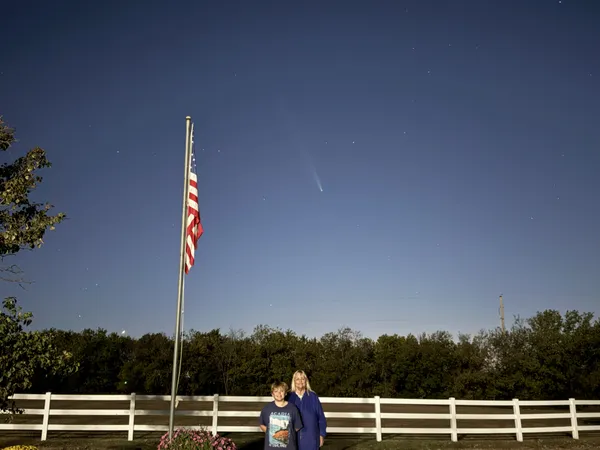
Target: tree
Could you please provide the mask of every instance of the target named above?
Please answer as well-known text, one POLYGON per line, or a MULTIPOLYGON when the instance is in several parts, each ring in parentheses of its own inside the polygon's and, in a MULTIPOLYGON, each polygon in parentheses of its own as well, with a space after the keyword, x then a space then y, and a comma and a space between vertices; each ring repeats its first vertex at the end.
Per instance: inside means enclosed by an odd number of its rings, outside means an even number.
MULTIPOLYGON (((30 198, 30 194, 42 180, 37 171, 51 166, 43 150, 37 147, 30 150, 25 156, 18 158, 13 163, 3 163, 0 167, 0 259, 11 256, 26 248, 33 249, 42 245, 45 233, 48 228, 52 229, 65 218, 65 214, 50 215, 51 205, 33 202, 30 198)), ((0 320, 0 411, 8 410, 13 413, 19 412, 14 401, 8 399, 14 392, 28 390, 37 371, 42 370, 49 374, 67 373, 77 369, 77 363, 72 361, 72 355, 65 350, 61 351, 54 347, 52 334, 41 332, 28 332, 23 329, 30 325, 33 317, 30 312, 24 313, 18 305, 15 297, 9 297, 4 300, 0 320)), ((7 151, 15 141, 14 129, 6 125, 0 116, 0 151, 7 151)), ((23 282, 20 269, 15 265, 0 267, 0 280, 23 282)))
POLYGON ((227 335, 221 335, 219 330, 211 334, 211 343, 214 347, 213 356, 214 356, 213 363, 220 373, 225 395, 231 395, 235 390, 236 379, 238 374, 236 374, 235 368, 240 366, 240 359, 245 335, 243 331, 230 329, 227 335))
MULTIPOLYGON (((66 216, 62 213, 51 215, 52 204, 33 202, 30 198, 30 193, 42 182, 42 177, 37 173, 39 169, 51 167, 44 150, 39 147, 35 147, 11 163, 3 163, 0 167, 0 258, 11 256, 23 249, 40 247, 43 243, 43 237, 48 229, 53 230, 55 225, 63 221, 66 216)), ((6 152, 15 141, 15 130, 6 125, 0 115, 0 150, 6 152)), ((0 266, 0 279, 8 281, 24 282, 21 270, 15 265, 0 266)))
MULTIPOLYGON (((335 332, 327 333, 321 337, 319 342, 321 349, 319 358, 315 365, 315 371, 310 378, 314 388, 320 392, 326 392, 330 395, 346 397, 359 397, 363 395, 365 385, 372 385, 374 373, 374 343, 369 339, 362 336, 360 332, 344 327, 335 332)), ((372 391, 372 387, 368 386, 368 391, 372 391)))
POLYGON ((56 387, 62 387, 65 393, 92 394, 106 394, 114 392, 119 385, 121 368, 132 358, 134 342, 131 338, 115 333, 107 334, 107 330, 101 329, 94 330, 86 329, 79 333, 69 333, 68 339, 62 332, 53 332, 55 336, 62 338, 56 341, 56 346, 60 349, 69 349, 75 359, 79 364, 79 371, 61 379, 62 383, 57 383, 52 391, 56 392, 56 387))
POLYGON ((173 345, 173 341, 163 333, 149 333, 134 342, 131 354, 123 363, 119 376, 120 383, 118 387, 121 392, 135 392, 141 394, 152 394, 167 395, 171 392, 173 345))
POLYGON ((502 393, 496 392, 495 374, 494 370, 495 368, 494 361, 491 355, 488 332, 481 331, 473 337, 465 334, 459 334, 456 349, 456 373, 453 377, 453 385, 451 393, 453 397, 464 399, 482 399, 487 398, 494 399, 502 393))
POLYGON ((77 369, 78 364, 72 360, 72 354, 66 351, 57 349, 53 344, 52 334, 45 332, 28 332, 23 329, 30 325, 33 317, 30 312, 24 313, 13 296, 4 300, 3 309, 0 315, 0 411, 9 411, 13 414, 19 412, 14 401, 9 399, 12 394, 19 391, 24 391, 30 388, 36 371, 42 370, 52 375, 69 373, 77 369))
POLYGON ((183 353, 180 377, 179 392, 183 395, 212 395, 221 392, 222 376, 220 369, 215 362, 215 354, 218 350, 218 346, 221 338, 219 330, 213 330, 206 333, 202 333, 191 329, 186 335, 182 345, 183 353))

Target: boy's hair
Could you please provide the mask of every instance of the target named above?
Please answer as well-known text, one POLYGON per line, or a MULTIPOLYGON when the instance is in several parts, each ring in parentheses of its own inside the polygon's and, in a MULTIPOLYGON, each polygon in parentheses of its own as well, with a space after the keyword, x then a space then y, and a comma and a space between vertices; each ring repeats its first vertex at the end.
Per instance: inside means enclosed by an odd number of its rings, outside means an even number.
POLYGON ((275 381, 271 386, 271 392, 273 392, 277 389, 283 389, 285 393, 288 389, 288 385, 285 382, 279 381, 275 381))

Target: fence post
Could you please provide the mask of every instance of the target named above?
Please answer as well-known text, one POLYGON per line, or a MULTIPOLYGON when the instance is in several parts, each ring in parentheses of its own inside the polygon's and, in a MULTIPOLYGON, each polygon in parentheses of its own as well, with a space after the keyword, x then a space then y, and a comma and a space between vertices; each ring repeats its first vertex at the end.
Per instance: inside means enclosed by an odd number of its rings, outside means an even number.
POLYGON ((569 402, 569 406, 571 417, 572 435, 573 439, 579 439, 577 413, 575 399, 570 397, 569 402))
POLYGON ((381 442, 382 440, 382 432, 381 413, 381 409, 380 396, 376 396, 374 397, 375 401, 375 410, 376 418, 375 416, 376 428, 376 438, 377 442, 381 442))
POLYGON ((51 392, 46 392, 45 397, 44 411, 42 427, 41 441, 47 440, 47 437, 49 425, 49 416, 51 404, 51 392))
POLYGON ((522 424, 520 410, 519 400, 517 399, 513 399, 513 410, 515 426, 516 434, 516 438, 518 442, 522 442, 523 441, 523 437, 522 424))
POLYGON ((219 394, 215 394, 213 400, 213 410, 212 427, 212 431, 213 435, 217 435, 218 425, 218 414, 219 398, 219 394))
POLYGON ((130 407, 129 420, 128 437, 128 441, 133 441, 134 435, 135 412, 136 410, 136 395, 135 393, 131 393, 130 398, 130 407))
POLYGON ((452 442, 457 442, 458 440, 457 426, 456 409, 456 399, 453 397, 449 398, 450 417, 451 439, 452 442))

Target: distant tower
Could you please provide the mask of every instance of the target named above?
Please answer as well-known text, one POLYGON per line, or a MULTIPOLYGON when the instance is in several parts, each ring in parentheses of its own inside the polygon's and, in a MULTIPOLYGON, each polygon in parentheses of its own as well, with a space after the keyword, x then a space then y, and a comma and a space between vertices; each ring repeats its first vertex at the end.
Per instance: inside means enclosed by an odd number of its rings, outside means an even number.
POLYGON ((503 297, 504 296, 500 295, 499 300, 500 304, 499 311, 500 316, 502 333, 504 334, 505 332, 505 321, 504 310, 503 297))

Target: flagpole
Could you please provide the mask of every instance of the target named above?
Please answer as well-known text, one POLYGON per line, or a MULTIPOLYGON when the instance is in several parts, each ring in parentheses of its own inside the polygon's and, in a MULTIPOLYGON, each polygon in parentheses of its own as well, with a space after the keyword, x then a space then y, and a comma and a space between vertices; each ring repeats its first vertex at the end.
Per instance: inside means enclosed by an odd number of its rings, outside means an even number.
POLYGON ((174 427, 174 420, 177 391, 178 355, 181 334, 180 330, 181 326, 181 317, 184 294, 184 275, 186 251, 185 247, 187 220, 187 203, 189 192, 189 184, 191 156, 191 141, 190 137, 191 121, 191 116, 186 116, 186 139, 184 188, 182 212, 181 235, 180 260, 178 288, 178 295, 174 346, 170 409, 169 426, 169 439, 172 438, 174 427))

